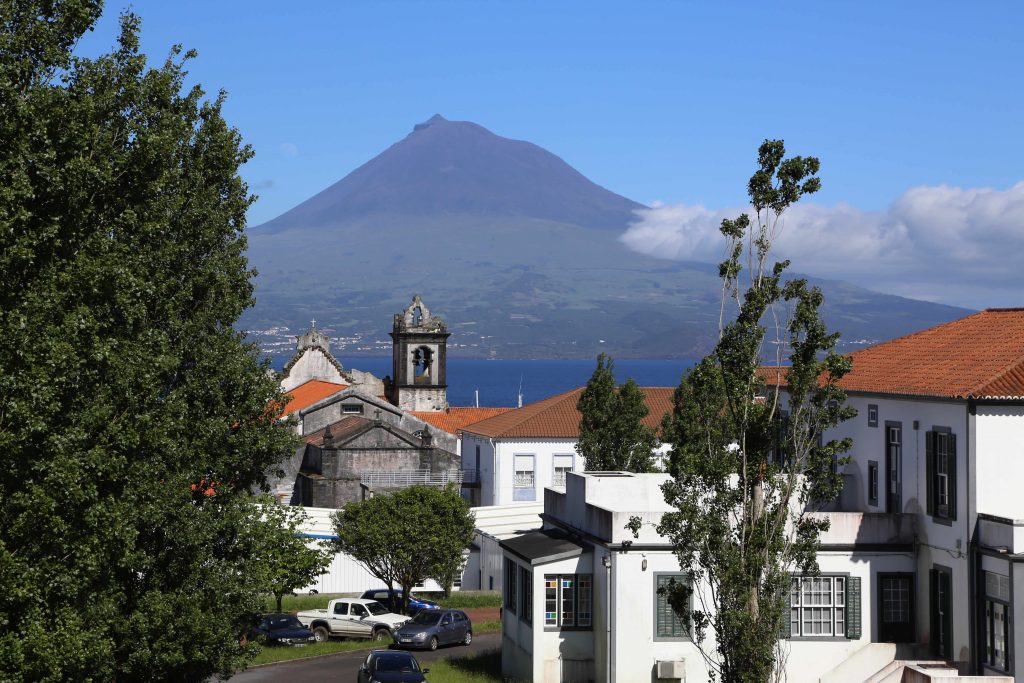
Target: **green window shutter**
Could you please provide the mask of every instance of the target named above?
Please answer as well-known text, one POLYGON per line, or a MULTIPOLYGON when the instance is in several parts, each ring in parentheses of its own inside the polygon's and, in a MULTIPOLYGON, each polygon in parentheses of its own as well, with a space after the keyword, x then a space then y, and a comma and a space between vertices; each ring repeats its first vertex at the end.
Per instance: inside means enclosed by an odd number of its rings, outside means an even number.
POLYGON ((926 470, 927 514, 931 515, 935 515, 935 502, 934 498, 935 480, 935 442, 936 444, 935 432, 929 431, 925 434, 926 456, 926 470))
POLYGON ((680 583, 683 579, 682 575, 659 574, 656 580, 656 637, 667 638, 678 638, 688 636, 687 630, 683 626, 678 616, 673 609, 669 601, 669 592, 673 583, 680 583))
POLYGON ((949 461, 949 501, 950 519, 957 520, 957 478, 956 455, 957 451, 955 434, 950 433, 948 436, 949 461))
POLYGON ((791 624, 792 600, 792 583, 793 579, 791 576, 790 582, 784 593, 783 600, 783 607, 782 622, 780 632, 780 639, 788 639, 792 637, 791 624))
POLYGON ((861 600, 861 578, 851 576, 846 579, 846 635, 847 639, 857 640, 861 638, 862 633, 861 600))

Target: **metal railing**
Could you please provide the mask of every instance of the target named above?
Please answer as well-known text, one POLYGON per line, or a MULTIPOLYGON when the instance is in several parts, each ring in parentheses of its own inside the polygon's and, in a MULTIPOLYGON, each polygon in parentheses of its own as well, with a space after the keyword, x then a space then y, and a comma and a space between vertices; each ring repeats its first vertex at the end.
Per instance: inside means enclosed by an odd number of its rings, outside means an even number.
POLYGON ((459 469, 436 472, 426 469, 418 470, 388 471, 375 471, 362 473, 360 479, 362 484, 372 487, 398 488, 417 484, 443 486, 454 483, 455 484, 476 483, 478 478, 477 469, 459 469))

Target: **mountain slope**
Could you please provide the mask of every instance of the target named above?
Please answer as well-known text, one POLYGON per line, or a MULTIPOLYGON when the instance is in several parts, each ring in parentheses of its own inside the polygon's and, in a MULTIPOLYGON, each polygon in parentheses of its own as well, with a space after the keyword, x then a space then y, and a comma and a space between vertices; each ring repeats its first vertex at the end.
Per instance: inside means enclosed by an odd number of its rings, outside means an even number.
MULTIPOLYGON (((274 220, 249 231, 249 259, 259 272, 256 308, 246 313, 241 322, 269 347, 286 354, 293 347, 289 337, 315 317, 338 338, 339 353, 390 353, 390 315, 404 308, 414 292, 449 320, 451 354, 516 358, 587 358, 603 350, 619 357, 696 357, 708 352, 716 338, 720 286, 715 265, 660 260, 628 250, 618 239, 640 205, 594 184, 556 156, 532 144, 500 137, 473 123, 449 121, 437 116, 416 127, 408 136, 327 189, 274 220)), ((965 315, 961 309, 880 294, 840 282, 818 281, 826 293, 825 317, 831 327, 842 331, 849 349, 965 315)))
POLYGON ((281 216, 257 228, 255 232, 275 232, 296 227, 320 227, 380 213, 416 215, 442 215, 454 212, 485 216, 512 216, 568 223, 595 228, 621 230, 639 204, 597 186, 558 157, 531 143, 502 138, 471 122, 451 122, 438 115, 419 125, 405 138, 330 187, 281 216))

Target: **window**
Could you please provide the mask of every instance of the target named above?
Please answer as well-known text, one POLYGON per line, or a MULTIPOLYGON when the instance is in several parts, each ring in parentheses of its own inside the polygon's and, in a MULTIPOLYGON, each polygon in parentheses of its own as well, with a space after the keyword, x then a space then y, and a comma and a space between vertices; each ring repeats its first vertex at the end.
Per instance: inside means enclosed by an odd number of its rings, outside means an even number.
POLYGON ((984 644, 983 664, 1004 671, 1009 671, 1009 658, 1007 653, 1010 590, 1008 577, 986 571, 984 575, 985 589, 984 644))
POLYGON ((879 470, 877 461, 868 461, 868 502, 872 505, 878 505, 878 476, 879 470))
POLYGON ((655 573, 654 577, 655 587, 655 640, 682 640, 690 637, 688 626, 683 623, 671 606, 669 600, 669 589, 674 584, 682 584, 686 582, 685 575, 681 573, 655 573))
POLYGON ((517 611, 517 595, 518 565, 510 559, 506 558, 504 570, 505 598, 504 605, 506 610, 515 615, 517 611))
POLYGON ((553 455, 553 473, 552 486, 560 488, 564 488, 566 484, 566 473, 573 471, 573 455, 553 455))
POLYGON ((334 612, 335 615, 348 615, 348 603, 335 603, 334 612))
POLYGON ((952 656, 952 631, 953 627, 951 588, 952 569, 934 564, 930 572, 930 611, 931 621, 930 642, 932 654, 939 658, 948 659, 952 656))
POLYGON ((532 623, 532 572, 528 571, 525 567, 519 567, 520 585, 520 590, 521 600, 519 614, 523 621, 528 624, 532 623))
POLYGON ((367 617, 369 615, 365 607, 359 604, 353 604, 351 607, 351 615, 357 618, 367 617))
POLYGON ((545 618, 544 623, 546 627, 574 628, 587 629, 591 628, 592 618, 592 574, 579 575, 569 574, 567 575, 545 575, 545 618))
POLYGON ((363 405, 360 403, 354 403, 352 404, 342 404, 341 408, 343 414, 363 414, 363 405))
POLYGON ((790 636, 794 638, 805 637, 846 637, 846 576, 835 576, 799 577, 794 576, 792 580, 790 598, 790 636))
POLYGON ((902 425, 898 422, 887 422, 885 431, 886 437, 886 512, 895 513, 902 512, 902 425))
POLYGON ((868 427, 878 427, 878 406, 875 404, 869 404, 867 412, 868 422, 868 427))
POLYGON ((787 445, 787 436, 789 428, 789 413, 781 412, 775 424, 775 432, 773 436, 773 446, 769 460, 774 464, 780 467, 791 465, 791 457, 787 445))
POLYGON ((955 436, 948 428, 934 427, 932 431, 926 432, 926 459, 928 490, 927 501, 928 512, 935 520, 947 523, 956 519, 956 457, 955 436))
POLYGON ((514 501, 531 501, 535 499, 535 474, 534 465, 535 457, 532 455, 514 455, 513 497, 514 501))

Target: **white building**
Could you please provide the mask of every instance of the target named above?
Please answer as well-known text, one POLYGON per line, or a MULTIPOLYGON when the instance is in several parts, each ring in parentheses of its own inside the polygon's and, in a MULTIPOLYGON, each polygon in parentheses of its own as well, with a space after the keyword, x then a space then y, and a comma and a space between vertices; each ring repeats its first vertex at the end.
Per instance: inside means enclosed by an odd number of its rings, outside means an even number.
MULTIPOLYGON (((585 464, 575 450, 579 437, 580 414, 576 406, 583 389, 579 388, 463 427, 461 446, 462 469, 478 471, 479 489, 471 491, 472 503, 477 506, 504 505, 522 502, 539 502, 546 487, 564 488, 566 473, 585 470, 585 464)), ((658 430, 663 416, 672 409, 673 387, 643 387, 649 412, 643 423, 658 430)))
MULTIPOLYGON (((859 416, 835 429, 827 438, 853 437, 854 446, 844 472, 844 491, 828 512, 832 528, 821 538, 819 578, 796 578, 787 639, 787 681, 953 681, 968 673, 992 681, 1011 681, 1024 647, 1024 635, 1014 627, 1024 616, 1024 601, 1014 598, 1024 582, 1024 426, 1024 309, 992 309, 851 354, 854 370, 841 382, 859 416)), ((647 523, 636 541, 624 525, 635 514, 654 525, 667 509, 658 486, 666 475, 569 474, 565 491, 546 489, 542 530, 502 541, 504 564, 503 668, 505 675, 540 681, 707 680, 703 659, 656 590, 680 570, 667 545, 647 523)))

